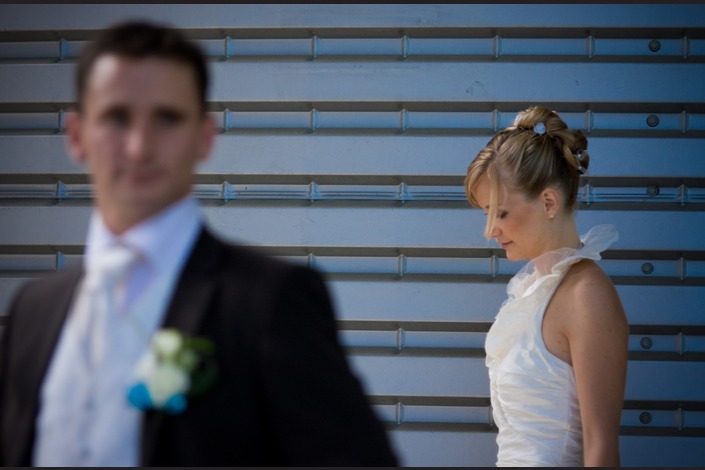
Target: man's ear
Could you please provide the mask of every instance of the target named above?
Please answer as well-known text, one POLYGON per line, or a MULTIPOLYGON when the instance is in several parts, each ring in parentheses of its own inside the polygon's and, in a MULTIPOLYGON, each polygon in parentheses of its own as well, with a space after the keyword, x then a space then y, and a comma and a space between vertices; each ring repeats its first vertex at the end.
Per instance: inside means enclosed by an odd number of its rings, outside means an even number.
POLYGON ((200 154, 199 155, 199 161, 203 162, 208 159, 213 149, 215 138, 217 131, 217 126, 214 118, 210 113, 206 113, 203 117, 200 154))
POLYGON ((550 188, 550 187, 543 190, 541 194, 541 200, 544 206, 545 212, 548 219, 553 219, 559 211, 561 202, 560 193, 554 188, 550 188))
POLYGON ((66 130, 67 132, 66 145, 69 155, 74 162, 81 164, 86 164, 86 159, 85 153, 83 146, 81 123, 81 119, 79 113, 75 111, 70 111, 66 117, 66 130))

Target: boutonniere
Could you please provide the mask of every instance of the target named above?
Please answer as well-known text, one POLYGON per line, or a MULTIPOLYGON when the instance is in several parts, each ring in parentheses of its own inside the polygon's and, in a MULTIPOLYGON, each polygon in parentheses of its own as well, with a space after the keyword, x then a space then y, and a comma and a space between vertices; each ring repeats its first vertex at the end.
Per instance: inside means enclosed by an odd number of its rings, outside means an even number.
POLYGON ((186 336, 176 329, 170 328, 160 330, 152 337, 150 348, 146 354, 138 363, 135 371, 137 382, 129 389, 128 398, 131 404, 141 410, 154 409, 161 410, 171 414, 179 414, 185 410, 189 399, 200 395, 214 384, 217 373, 217 368, 213 360, 214 348, 213 342, 207 338, 186 336))

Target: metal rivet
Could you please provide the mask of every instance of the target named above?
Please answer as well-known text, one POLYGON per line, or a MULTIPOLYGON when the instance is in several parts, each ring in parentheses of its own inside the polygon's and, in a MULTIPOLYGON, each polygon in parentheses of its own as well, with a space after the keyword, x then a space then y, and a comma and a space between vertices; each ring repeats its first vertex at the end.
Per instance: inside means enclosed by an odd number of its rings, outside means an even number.
POLYGON ((649 349, 652 347, 653 343, 652 339, 649 337, 643 337, 640 341, 640 346, 644 349, 649 349))
POLYGON ((647 424, 651 423, 652 419, 652 415, 648 412, 642 412, 639 417, 640 422, 643 424, 647 424))
POLYGON ((648 185, 646 189, 647 194, 649 197, 653 197, 658 195, 660 191, 659 187, 656 185, 648 185))
POLYGON ((650 274, 654 272, 654 267, 652 263, 647 262, 647 263, 642 264, 641 269, 644 274, 650 274))
POLYGON ((647 117, 646 122, 649 127, 657 127, 660 121, 657 115, 652 114, 647 117))
POLYGON ((656 52, 660 50, 661 46, 661 42, 655 39, 650 41, 648 46, 649 48, 652 52, 656 52))

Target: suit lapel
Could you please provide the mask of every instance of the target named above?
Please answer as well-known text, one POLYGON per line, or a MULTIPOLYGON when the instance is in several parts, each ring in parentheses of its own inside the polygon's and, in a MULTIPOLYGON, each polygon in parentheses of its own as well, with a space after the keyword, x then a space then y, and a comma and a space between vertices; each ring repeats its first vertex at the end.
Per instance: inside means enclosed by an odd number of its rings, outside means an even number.
POLYGON ((41 319, 43 326, 38 332, 42 336, 36 343, 27 341, 27 345, 32 348, 36 348, 37 361, 27 366, 34 366, 33 375, 37 378, 40 385, 44 378, 59 339, 60 334, 71 307, 71 302, 82 272, 81 268, 74 268, 67 272, 64 278, 57 284, 53 292, 46 296, 46 309, 41 319))
MULTIPOLYGON (((187 335, 196 335, 208 311, 208 305, 215 289, 212 275, 221 257, 222 245, 207 230, 203 228, 180 276, 164 320, 161 327, 176 328, 187 335)), ((141 466, 152 466, 154 461, 158 432, 163 423, 164 417, 163 413, 150 411, 145 414, 143 426, 141 466)))
POLYGON ((214 289, 214 285, 210 276, 220 257, 221 244, 203 229, 186 263, 179 279, 162 326, 176 328, 188 335, 196 334, 201 323, 207 312, 207 306, 214 289))

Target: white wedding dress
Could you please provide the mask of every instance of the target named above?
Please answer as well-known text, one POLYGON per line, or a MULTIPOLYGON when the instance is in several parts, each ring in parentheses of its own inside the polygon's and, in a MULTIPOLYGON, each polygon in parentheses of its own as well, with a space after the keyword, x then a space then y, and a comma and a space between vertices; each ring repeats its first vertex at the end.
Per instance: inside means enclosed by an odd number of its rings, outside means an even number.
POLYGON ((566 248, 546 253, 528 263, 512 278, 507 287, 508 298, 503 304, 486 338, 486 364, 489 370, 492 414, 499 431, 497 438, 498 450, 497 466, 583 466, 582 428, 575 381, 572 366, 558 358, 547 350, 542 337, 542 321, 548 303, 556 289, 572 265, 582 259, 600 260, 602 252, 618 239, 617 231, 610 225, 598 225, 581 238, 582 244, 578 249, 566 248))

